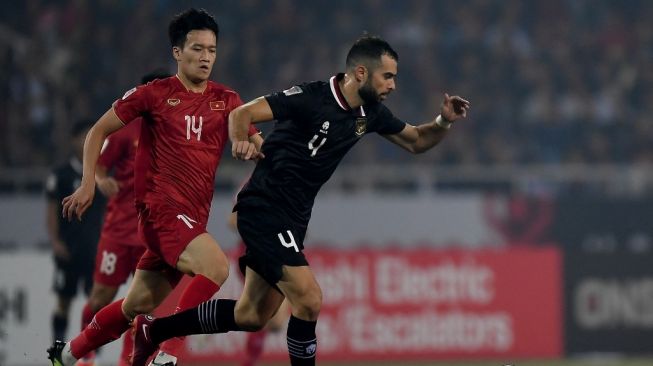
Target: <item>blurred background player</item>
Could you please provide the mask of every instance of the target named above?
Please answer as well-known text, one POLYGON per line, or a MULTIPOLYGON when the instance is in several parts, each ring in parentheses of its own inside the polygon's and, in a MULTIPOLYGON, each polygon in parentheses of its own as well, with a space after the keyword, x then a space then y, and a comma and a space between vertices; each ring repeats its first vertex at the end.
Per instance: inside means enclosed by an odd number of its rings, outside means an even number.
MULTIPOLYGON (((228 259, 215 239, 206 231, 206 227, 213 195, 215 174, 228 136, 228 114, 243 102, 235 91, 209 80, 217 53, 218 26, 214 18, 204 10, 190 9, 173 17, 168 30, 173 55, 178 67, 175 76, 133 88, 125 93, 95 124, 88 133, 84 148, 82 184, 74 193, 63 200, 63 215, 69 219, 76 217, 79 221, 94 199, 96 163, 105 138, 130 122, 143 118, 135 164, 135 201, 139 216, 139 231, 147 249, 140 259, 126 298, 114 302, 101 309, 86 328, 70 342, 57 341, 47 350, 53 366, 69 366, 93 350, 118 338, 128 329, 135 315, 152 312, 179 282, 184 273, 194 277, 180 297, 177 308, 187 309, 211 298, 219 289, 228 276, 228 259)), ((253 126, 249 131, 253 143, 249 157, 256 158, 262 140, 253 126)), ((154 363, 177 364, 175 355, 163 354, 164 360, 155 359, 154 363)), ((182 344, 179 338, 162 347, 175 349, 182 344)))
MULTIPOLYGON (((134 162, 141 126, 140 118, 105 139, 96 170, 96 183, 99 190, 108 200, 96 256, 92 290, 82 312, 81 329, 83 330, 91 321, 96 312, 111 302, 117 294, 119 288, 135 270, 139 259, 146 249, 138 235, 138 217, 134 202, 134 162)), ((123 338, 123 347, 119 360, 119 365, 128 365, 133 343, 132 332, 126 332, 123 338)), ((172 76, 164 70, 157 70, 142 77, 141 85, 157 79, 162 79, 172 76)), ((78 361, 77 366, 93 365, 95 353, 93 351, 78 361)))
MULTIPOLYGON (((269 333, 276 333, 282 331, 290 315, 290 309, 287 301, 283 301, 278 311, 268 322, 264 328, 256 332, 250 332, 246 334, 245 354, 241 366, 252 366, 256 365, 262 354, 264 349, 265 339, 269 333)), ((237 212, 233 212, 229 215, 228 222, 228 227, 237 233, 237 212)), ((245 244, 240 238, 236 251, 236 259, 245 254, 246 250, 245 244)), ((238 191, 248 182, 244 181, 238 191)))
POLYGON ((93 266, 97 243, 99 237, 104 203, 102 199, 95 201, 88 210, 84 223, 65 220, 61 215, 62 206, 61 201, 79 187, 82 177, 82 162, 84 139, 92 124, 91 120, 81 120, 74 124, 72 131, 72 155, 67 162, 56 167, 47 179, 46 184, 47 206, 46 219, 48 232, 53 251, 55 264, 54 285, 54 290, 57 296, 57 302, 55 310, 52 316, 53 339, 65 338, 71 301, 76 296, 80 283, 84 292, 88 297, 92 284, 93 266))

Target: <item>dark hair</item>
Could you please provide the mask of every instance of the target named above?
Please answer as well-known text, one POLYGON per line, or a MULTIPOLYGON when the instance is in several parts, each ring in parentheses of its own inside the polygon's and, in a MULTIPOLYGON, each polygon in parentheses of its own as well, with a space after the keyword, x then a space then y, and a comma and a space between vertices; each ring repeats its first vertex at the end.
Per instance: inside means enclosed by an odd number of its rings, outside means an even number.
POLYGON ((183 12, 174 16, 169 25, 168 30, 169 37, 172 47, 178 47, 183 48, 188 33, 193 30, 209 30, 213 31, 217 40, 219 32, 218 24, 216 22, 213 16, 203 9, 198 10, 193 8, 191 8, 183 12))
POLYGON ((78 137, 82 134, 86 134, 89 129, 94 125, 94 121, 93 121, 89 119, 81 119, 74 123, 72 127, 72 136, 76 138, 77 137, 78 137))
POLYGON ((170 77, 171 75, 168 71, 162 68, 158 68, 143 76, 141 80, 141 84, 147 84, 147 83, 157 79, 164 79, 170 77))
POLYGON ((380 65, 382 55, 387 55, 396 61, 399 62, 399 57, 397 53, 386 41, 379 37, 365 34, 355 42, 349 51, 346 58, 346 66, 348 70, 358 65, 363 64, 370 68, 374 68, 380 65))

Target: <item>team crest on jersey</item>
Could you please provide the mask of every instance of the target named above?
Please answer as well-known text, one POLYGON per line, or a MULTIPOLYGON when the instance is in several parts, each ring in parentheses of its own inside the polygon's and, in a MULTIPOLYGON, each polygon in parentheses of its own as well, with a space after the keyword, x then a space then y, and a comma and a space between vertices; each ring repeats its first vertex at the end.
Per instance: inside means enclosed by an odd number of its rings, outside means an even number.
POLYGON ((125 93, 122 98, 122 100, 124 100, 136 91, 138 89, 135 87, 131 89, 126 92, 125 93))
POLYGON ((358 138, 359 137, 363 136, 366 132, 366 130, 367 118, 363 117, 359 117, 356 119, 355 126, 355 134, 358 138))
POLYGON ((225 108, 226 106, 224 101, 220 100, 216 101, 210 101, 209 104, 211 110, 225 110, 225 108))
POLYGON ((294 86, 290 88, 283 91, 283 94, 287 95, 285 96, 290 96, 296 94, 302 93, 304 91, 298 86, 294 86))
POLYGON ((175 98, 171 98, 167 100, 167 102, 169 105, 174 107, 180 103, 180 99, 175 98))

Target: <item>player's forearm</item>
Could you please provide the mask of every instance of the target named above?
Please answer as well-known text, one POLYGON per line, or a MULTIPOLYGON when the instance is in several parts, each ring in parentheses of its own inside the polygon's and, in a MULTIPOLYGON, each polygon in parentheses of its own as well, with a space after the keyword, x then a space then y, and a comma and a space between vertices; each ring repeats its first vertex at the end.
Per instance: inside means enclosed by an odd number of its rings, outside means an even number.
POLYGON ((81 184, 84 186, 95 185, 95 180, 97 163, 104 140, 109 135, 109 131, 105 131, 96 124, 89 131, 85 139, 83 155, 83 175, 81 184))
POLYGON ((412 149, 414 153, 422 153, 429 150, 443 140, 449 129, 443 126, 442 122, 438 123, 437 118, 430 122, 417 126, 418 138, 413 144, 412 149))
POLYGON ((108 176, 108 169, 101 165, 96 165, 95 176, 96 182, 107 178, 108 176))
POLYGON ((249 128, 252 122, 252 114, 248 109, 243 106, 235 109, 229 114, 229 136, 232 143, 240 141, 248 141, 249 137, 248 134, 249 128))

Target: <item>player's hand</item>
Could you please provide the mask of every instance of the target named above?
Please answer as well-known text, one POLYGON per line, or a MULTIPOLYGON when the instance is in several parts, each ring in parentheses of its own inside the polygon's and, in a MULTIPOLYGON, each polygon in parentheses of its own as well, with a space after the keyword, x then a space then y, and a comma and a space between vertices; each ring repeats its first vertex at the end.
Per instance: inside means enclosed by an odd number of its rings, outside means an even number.
POLYGON ((92 203, 95 191, 94 183, 89 185, 82 185, 71 195, 64 198, 62 202, 63 207, 62 212, 63 217, 68 219, 70 221, 75 215, 80 222, 84 212, 89 208, 92 203))
POLYGON ((119 184, 113 177, 106 177, 104 178, 96 178, 96 183, 99 190, 103 195, 107 197, 111 197, 118 193, 120 189, 119 184))
POLYGON ((248 141, 238 141, 232 144, 232 155, 235 159, 240 160, 255 160, 255 161, 265 158, 264 154, 257 150, 255 144, 248 141))
POLYGON ((68 249, 64 243, 60 240, 57 239, 52 242, 52 245, 54 256, 59 259, 64 261, 68 261, 70 258, 70 253, 68 249))
POLYGON ((444 99, 441 105, 441 110, 440 114, 442 118, 449 122, 453 122, 459 119, 466 117, 468 109, 470 108, 470 102, 458 96, 449 96, 446 92, 444 95, 444 99))

